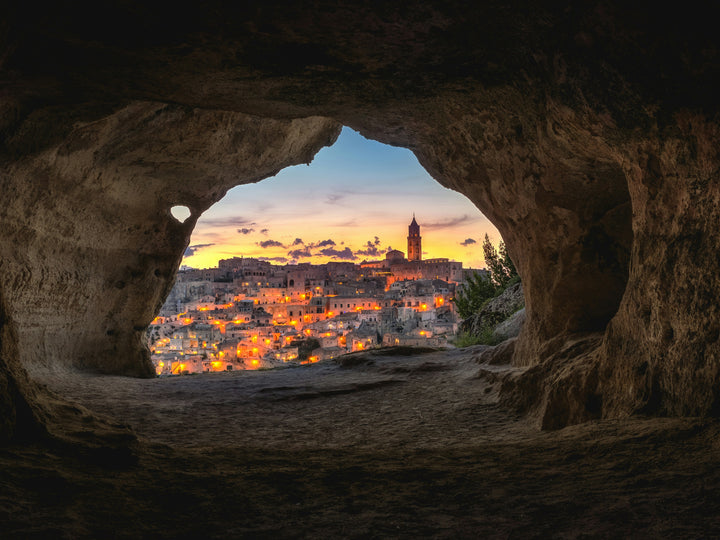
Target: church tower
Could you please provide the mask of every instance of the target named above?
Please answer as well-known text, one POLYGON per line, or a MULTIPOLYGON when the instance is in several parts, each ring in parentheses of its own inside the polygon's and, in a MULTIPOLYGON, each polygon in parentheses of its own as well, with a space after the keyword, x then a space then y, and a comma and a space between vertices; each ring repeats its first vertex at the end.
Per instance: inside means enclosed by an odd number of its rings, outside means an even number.
POLYGON ((413 213, 413 219, 409 227, 409 232, 407 240, 408 242, 408 261, 420 261, 422 257, 421 239, 420 232, 420 228, 413 213))

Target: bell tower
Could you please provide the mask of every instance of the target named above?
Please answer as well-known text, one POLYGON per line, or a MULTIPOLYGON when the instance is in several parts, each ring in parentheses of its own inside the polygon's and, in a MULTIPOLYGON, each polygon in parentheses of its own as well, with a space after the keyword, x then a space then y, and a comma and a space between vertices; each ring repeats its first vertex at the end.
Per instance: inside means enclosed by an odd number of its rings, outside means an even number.
POLYGON ((413 218, 411 223, 409 226, 409 231, 407 239, 408 243, 408 261, 421 261, 422 256, 420 228, 415 219, 415 215, 413 213, 413 218))

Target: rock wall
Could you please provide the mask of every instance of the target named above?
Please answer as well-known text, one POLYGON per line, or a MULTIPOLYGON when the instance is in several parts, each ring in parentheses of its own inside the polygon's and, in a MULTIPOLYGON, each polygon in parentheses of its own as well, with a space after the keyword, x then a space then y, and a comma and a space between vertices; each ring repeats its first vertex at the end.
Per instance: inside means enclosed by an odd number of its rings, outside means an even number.
POLYGON ((720 282, 718 275, 720 236, 720 184, 717 179, 720 168, 720 126, 698 114, 683 113, 676 116, 674 125, 651 139, 626 145, 626 171, 633 203, 633 228, 635 233, 628 286, 618 313, 609 326, 603 348, 601 393, 605 396, 604 412, 608 415, 622 415, 634 410, 649 414, 683 415, 691 416, 720 413, 720 309, 720 282))
POLYGON ((234 185, 260 180, 289 165, 309 162, 320 147, 332 143, 340 130, 334 121, 318 118, 288 121, 263 120, 242 114, 198 110, 153 103, 133 103, 95 122, 76 125, 61 144, 11 165, 2 177, 2 189, 9 197, 0 214, 0 224, 5 232, 0 245, 3 289, 21 342, 20 360, 27 369, 63 365, 134 376, 154 376, 143 334, 168 294, 197 217, 234 185), (193 215, 181 224, 169 212, 174 205, 187 205, 193 215))
POLYGON ((630 200, 624 175, 602 135, 607 121, 586 111, 582 114, 550 103, 533 103, 532 87, 525 93, 505 89, 501 92, 486 92, 484 106, 457 105, 462 115, 447 111, 431 142, 419 149, 418 157, 430 172, 444 184, 467 195, 499 229, 522 277, 528 318, 514 360, 520 365, 532 365, 552 354, 564 335, 580 332, 603 330, 616 312, 625 289, 632 238, 630 200))
POLYGON ((81 369, 133 376, 154 376, 143 334, 167 296, 198 216, 236 184, 258 181, 290 165, 308 163, 321 147, 333 143, 341 128, 332 120, 314 117, 298 120, 265 120, 238 113, 208 111, 138 101, 94 122, 76 124, 61 143, 7 165, 0 179, 0 189, 8 196, 0 213, 0 227, 5 231, 0 241, 0 289, 6 300, 7 321, 12 320, 13 335, 3 339, 4 397, 16 396, 2 405, 9 433, 24 404, 23 393, 38 393, 24 371, 81 369), (192 216, 182 224, 169 213, 174 205, 184 205, 191 209, 192 216))
POLYGON ((642 411, 664 414, 718 414, 717 296, 718 141, 720 50, 711 12, 607 1, 581 3, 526 1, 514 3, 421 2, 373 7, 350 2, 205 3, 202 10, 163 3, 86 2, 4 7, 0 37, 0 226, 0 293, 14 333, 4 334, 0 375, 2 412, 18 411, 44 399, 25 378, 25 370, 79 368, 129 375, 150 376, 150 367, 139 337, 166 295, 197 216, 234 185, 260 180, 291 164, 310 161, 318 149, 334 140, 341 123, 383 142, 410 148, 439 183, 466 194, 499 228, 522 277, 526 299, 526 324, 514 345, 513 362, 528 369, 506 386, 507 401, 537 412, 545 427, 642 411), (181 225, 169 215, 170 206, 188 205, 193 217, 181 225))

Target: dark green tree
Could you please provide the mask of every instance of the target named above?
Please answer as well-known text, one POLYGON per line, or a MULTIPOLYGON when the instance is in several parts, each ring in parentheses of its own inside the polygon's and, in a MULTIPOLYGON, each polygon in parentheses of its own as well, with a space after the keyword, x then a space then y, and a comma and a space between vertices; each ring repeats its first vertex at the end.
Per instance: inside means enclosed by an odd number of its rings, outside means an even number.
POLYGON ((497 289, 491 280, 488 274, 484 272, 475 272, 466 279, 463 285, 456 294, 454 300, 458 315, 464 319, 469 317, 480 310, 485 303, 490 299, 494 297, 497 289))
POLYGON ((519 276, 516 268, 514 264, 507 251, 505 243, 501 240, 499 247, 499 256, 505 269, 510 277, 508 285, 513 283, 519 281, 519 276))
POLYGON ((515 267, 510 258, 505 245, 502 239, 499 245, 499 254, 486 233, 483 243, 483 251, 486 265, 490 273, 490 280, 498 289, 503 290, 510 284, 518 280, 518 275, 515 267))
POLYGON ((298 347, 298 355, 300 360, 307 360, 311 354, 313 350, 321 346, 320 342, 314 338, 310 338, 301 342, 298 347))

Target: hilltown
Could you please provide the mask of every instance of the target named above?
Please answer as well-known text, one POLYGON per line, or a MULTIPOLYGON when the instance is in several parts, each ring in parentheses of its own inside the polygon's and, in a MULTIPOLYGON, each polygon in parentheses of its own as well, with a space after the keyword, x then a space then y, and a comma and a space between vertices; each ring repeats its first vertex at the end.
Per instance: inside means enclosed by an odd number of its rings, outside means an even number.
POLYGON ((219 261, 218 268, 180 270, 175 284, 159 314, 148 329, 148 342, 153 363, 159 375, 270 368, 289 363, 312 363, 354 351, 387 346, 445 346, 456 333, 458 324, 453 302, 456 288, 472 270, 463 270, 462 263, 441 259, 422 260, 419 227, 413 217, 408 236, 408 259, 398 250, 389 251, 382 261, 333 262, 317 265, 307 263, 279 266, 258 259, 236 257, 219 261))

